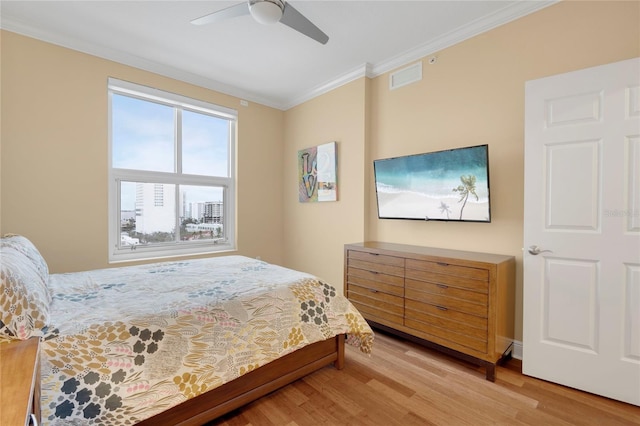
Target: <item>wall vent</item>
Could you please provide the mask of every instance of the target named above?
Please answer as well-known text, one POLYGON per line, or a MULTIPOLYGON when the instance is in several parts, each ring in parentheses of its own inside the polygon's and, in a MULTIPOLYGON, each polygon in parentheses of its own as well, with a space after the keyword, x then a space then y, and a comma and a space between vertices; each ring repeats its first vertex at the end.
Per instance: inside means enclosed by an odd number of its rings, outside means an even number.
POLYGON ((421 80, 422 78, 422 63, 421 61, 404 68, 390 74, 389 79, 389 86, 390 90, 393 90, 421 80))

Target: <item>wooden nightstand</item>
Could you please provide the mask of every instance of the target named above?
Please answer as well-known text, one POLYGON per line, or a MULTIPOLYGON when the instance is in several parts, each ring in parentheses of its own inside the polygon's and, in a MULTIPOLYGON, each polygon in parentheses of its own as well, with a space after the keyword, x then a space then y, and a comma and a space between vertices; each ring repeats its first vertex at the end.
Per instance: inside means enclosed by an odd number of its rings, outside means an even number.
POLYGON ((27 340, 8 343, 0 343, 0 425, 36 425, 40 422, 39 341, 38 337, 27 340))

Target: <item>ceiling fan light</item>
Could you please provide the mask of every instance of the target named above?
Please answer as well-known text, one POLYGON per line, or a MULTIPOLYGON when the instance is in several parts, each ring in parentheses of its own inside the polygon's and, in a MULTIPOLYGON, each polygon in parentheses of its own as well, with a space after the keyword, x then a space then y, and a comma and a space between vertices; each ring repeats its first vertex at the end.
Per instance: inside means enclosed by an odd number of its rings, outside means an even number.
POLYGON ((268 0, 260 1, 250 4, 250 12, 253 18, 258 22, 262 24, 273 24, 279 22, 282 17, 283 11, 281 7, 277 4, 268 0))

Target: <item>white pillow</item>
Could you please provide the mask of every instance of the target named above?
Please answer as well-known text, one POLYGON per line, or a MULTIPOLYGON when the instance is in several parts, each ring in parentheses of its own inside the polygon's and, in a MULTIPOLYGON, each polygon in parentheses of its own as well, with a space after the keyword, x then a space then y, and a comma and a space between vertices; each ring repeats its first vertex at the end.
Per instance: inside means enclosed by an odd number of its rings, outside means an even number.
POLYGON ((48 266, 37 249, 27 238, 17 235, 5 235, 0 241, 0 339, 17 339, 24 340, 34 336, 44 335, 42 329, 48 325, 51 299, 47 286, 49 277, 48 266))

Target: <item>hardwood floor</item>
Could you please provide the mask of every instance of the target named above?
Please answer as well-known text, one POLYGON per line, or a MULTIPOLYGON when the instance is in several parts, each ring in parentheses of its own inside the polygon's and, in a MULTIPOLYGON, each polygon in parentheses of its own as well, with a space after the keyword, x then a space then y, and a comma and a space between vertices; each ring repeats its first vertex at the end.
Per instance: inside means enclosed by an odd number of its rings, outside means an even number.
POLYGON ((595 426, 640 425, 640 407, 604 398, 522 375, 519 361, 513 359, 503 367, 498 367, 496 383, 485 381, 483 369, 378 331, 371 357, 346 344, 346 366, 341 372, 329 366, 259 400, 212 422, 208 426, 264 426, 369 425, 536 425, 591 425, 595 426))

